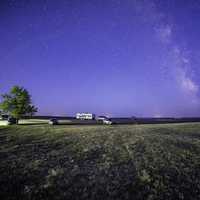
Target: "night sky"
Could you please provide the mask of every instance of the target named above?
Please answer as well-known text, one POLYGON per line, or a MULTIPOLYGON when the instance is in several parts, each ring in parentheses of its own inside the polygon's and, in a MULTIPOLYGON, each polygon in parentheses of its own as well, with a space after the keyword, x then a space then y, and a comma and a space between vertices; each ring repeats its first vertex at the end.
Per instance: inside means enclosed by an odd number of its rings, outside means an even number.
POLYGON ((14 85, 19 85, 25 87, 31 93, 33 102, 39 109, 38 115, 73 115, 77 112, 91 112, 101 115, 116 116, 165 117, 200 116, 200 0, 120 0, 0 0, 0 93, 6 92, 14 85))

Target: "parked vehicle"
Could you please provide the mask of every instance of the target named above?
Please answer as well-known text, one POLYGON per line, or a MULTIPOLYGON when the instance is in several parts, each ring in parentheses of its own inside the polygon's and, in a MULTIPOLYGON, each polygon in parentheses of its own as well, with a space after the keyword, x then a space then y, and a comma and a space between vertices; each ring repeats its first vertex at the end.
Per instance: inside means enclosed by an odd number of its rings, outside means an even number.
POLYGON ((17 119, 13 117, 8 117, 6 121, 7 125, 12 125, 17 123, 17 119))
POLYGON ((10 115, 5 114, 1 114, 0 117, 1 120, 8 120, 9 116, 10 115))
POLYGON ((111 120, 110 119, 107 119, 103 120, 103 123, 108 125, 112 125, 113 124, 111 120))
POLYGON ((48 123, 51 125, 57 125, 58 124, 58 120, 54 118, 50 119, 48 123))

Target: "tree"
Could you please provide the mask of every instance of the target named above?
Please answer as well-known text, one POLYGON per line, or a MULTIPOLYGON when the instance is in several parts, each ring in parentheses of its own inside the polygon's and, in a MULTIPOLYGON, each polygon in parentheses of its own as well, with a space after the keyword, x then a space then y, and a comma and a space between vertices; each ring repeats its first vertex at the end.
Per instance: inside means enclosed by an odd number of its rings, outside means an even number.
POLYGON ((33 104, 32 106, 31 98, 30 94, 28 92, 25 88, 17 86, 15 86, 14 85, 8 94, 3 94, 2 97, 3 101, 0 104, 0 109, 4 112, 15 118, 16 118, 18 124, 18 120, 23 116, 28 116, 26 115, 32 116, 36 111, 37 113, 37 109, 33 104))

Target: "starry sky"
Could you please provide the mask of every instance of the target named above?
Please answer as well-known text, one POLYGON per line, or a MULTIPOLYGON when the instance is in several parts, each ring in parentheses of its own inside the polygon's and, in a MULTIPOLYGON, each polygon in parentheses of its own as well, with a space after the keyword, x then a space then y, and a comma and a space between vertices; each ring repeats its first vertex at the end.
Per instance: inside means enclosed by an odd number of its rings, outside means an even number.
POLYGON ((90 112, 102 115, 114 116, 165 117, 184 117, 200 116, 200 4, 200 0, 79 0, 0 0, 0 93, 5 93, 14 85, 19 85, 25 87, 31 93, 33 102, 39 109, 38 115, 73 115, 77 112, 90 112))

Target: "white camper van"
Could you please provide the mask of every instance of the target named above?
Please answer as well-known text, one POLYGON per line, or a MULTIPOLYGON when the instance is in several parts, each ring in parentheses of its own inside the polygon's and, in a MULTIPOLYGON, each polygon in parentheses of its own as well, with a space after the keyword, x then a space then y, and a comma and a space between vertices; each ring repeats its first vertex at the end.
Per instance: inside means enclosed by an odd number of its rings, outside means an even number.
POLYGON ((89 113, 77 113, 76 115, 76 119, 87 120, 94 120, 95 118, 95 114, 89 113))

